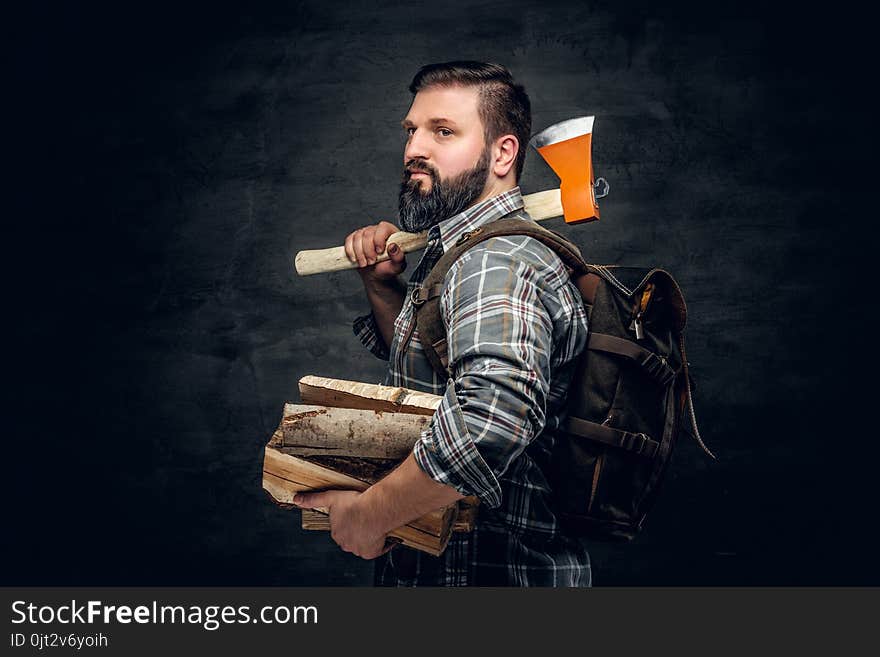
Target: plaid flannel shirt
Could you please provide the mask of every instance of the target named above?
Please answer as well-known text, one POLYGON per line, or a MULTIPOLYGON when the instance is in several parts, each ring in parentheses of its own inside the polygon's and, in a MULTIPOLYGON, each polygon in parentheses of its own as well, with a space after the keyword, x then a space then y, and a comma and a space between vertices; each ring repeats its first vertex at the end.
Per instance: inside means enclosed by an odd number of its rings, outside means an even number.
MULTIPOLYGON (((399 546, 376 561, 375 585, 406 586, 589 586, 591 582, 590 558, 582 541, 563 534, 550 507, 551 492, 545 476, 556 429, 563 418, 564 403, 576 361, 587 340, 587 320, 581 297, 554 251, 526 235, 492 238, 468 250, 449 270, 441 297, 441 314, 448 333, 448 351, 453 377, 447 381, 433 370, 421 346, 409 294, 397 319, 391 349, 385 345, 372 314, 355 319, 354 332, 375 355, 390 362, 385 384, 443 395, 442 403, 414 448, 416 463, 433 479, 481 500, 474 532, 454 534, 440 558, 399 546)), ((517 217, 529 222, 518 187, 483 202, 430 228, 427 248, 409 281, 408 292, 423 281, 441 255, 466 232, 503 217, 517 217)))

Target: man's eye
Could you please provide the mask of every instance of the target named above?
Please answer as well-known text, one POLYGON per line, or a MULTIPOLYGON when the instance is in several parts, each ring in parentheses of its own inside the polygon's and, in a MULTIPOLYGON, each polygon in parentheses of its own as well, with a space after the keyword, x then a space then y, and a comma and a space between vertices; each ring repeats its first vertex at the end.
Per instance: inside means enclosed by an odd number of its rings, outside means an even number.
POLYGON ((441 136, 446 137, 450 136, 453 134, 451 130, 445 128, 441 128, 437 131, 441 136))
POLYGON ((415 128, 410 127, 405 129, 405 134, 407 137, 411 137, 415 131, 415 128))

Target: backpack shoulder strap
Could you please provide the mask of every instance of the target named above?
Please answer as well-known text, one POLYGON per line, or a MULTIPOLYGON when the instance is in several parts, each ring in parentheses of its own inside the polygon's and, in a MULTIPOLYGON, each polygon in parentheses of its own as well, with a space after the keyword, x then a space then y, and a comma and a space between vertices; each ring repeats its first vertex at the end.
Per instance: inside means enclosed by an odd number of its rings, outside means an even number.
POLYGON ((556 252, 571 275, 586 272, 587 268, 578 247, 559 235, 542 227, 531 221, 515 218, 505 218, 491 222, 472 231, 464 233, 454 245, 437 262, 420 287, 413 289, 412 299, 421 343, 427 357, 438 375, 450 377, 446 330, 442 320, 439 304, 446 276, 453 265, 461 255, 481 242, 501 236, 525 235, 538 240, 556 252))
POLYGON ((559 256, 586 302, 592 303, 600 279, 604 279, 629 296, 641 291, 646 282, 659 275, 668 286, 669 302, 672 309, 674 330, 678 337, 682 360, 684 386, 694 439, 711 458, 716 458, 704 443, 699 433, 694 413, 687 359, 684 349, 683 331, 686 320, 686 309, 680 288, 670 274, 664 270, 652 269, 647 274, 640 272, 633 291, 623 285, 608 267, 586 264, 578 247, 560 235, 533 222, 515 218, 503 218, 463 234, 452 248, 441 257, 421 285, 413 290, 412 297, 417 327, 424 352, 435 371, 441 376, 450 378, 447 335, 440 311, 440 299, 447 273, 462 254, 483 241, 500 236, 527 235, 545 244, 559 256))

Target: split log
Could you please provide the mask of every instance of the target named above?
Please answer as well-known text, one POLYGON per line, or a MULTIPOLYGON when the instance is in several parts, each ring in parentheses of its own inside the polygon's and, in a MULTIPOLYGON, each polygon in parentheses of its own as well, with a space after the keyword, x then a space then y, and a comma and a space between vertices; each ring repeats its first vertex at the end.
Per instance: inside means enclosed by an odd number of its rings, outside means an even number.
MULTIPOLYGON (((268 445, 264 451, 263 487, 275 502, 283 506, 293 506, 293 496, 298 492, 328 489, 344 489, 362 491, 369 487, 368 483, 296 457, 285 454, 268 445)), ((438 557, 445 548, 451 534, 458 507, 454 504, 425 515, 418 519, 389 533, 390 537, 400 539, 403 545, 424 551, 438 557)), ((325 528, 329 529, 329 518, 325 528)))
MULTIPOLYGON (((283 454, 271 448, 266 448, 264 455, 264 475, 269 475, 268 480, 272 488, 270 492, 275 500, 283 505, 293 505, 293 496, 298 492, 332 489, 340 489, 360 491, 366 490, 371 484, 350 476, 298 458, 283 454)), ((428 533, 438 536, 443 534, 441 527, 448 511, 444 508, 428 513, 410 524, 428 533)))
MULTIPOLYGON (((302 522, 301 526, 303 530, 326 531, 330 531, 331 527, 330 522, 330 517, 326 511, 307 509, 302 509, 302 522)), ((461 524, 457 520, 453 523, 452 532, 465 532, 470 531, 474 528, 466 521, 461 524)))
POLYGON ((282 421, 282 443, 277 448, 285 453, 296 456, 325 456, 391 459, 399 462, 406 458, 424 430, 430 425, 430 418, 423 415, 309 405, 286 404, 282 421))
MULTIPOLYGON (((477 498, 467 497, 458 502, 458 510, 451 530, 456 533, 467 533, 473 531, 478 505, 477 498)), ((302 516, 301 527, 305 530, 330 531, 330 521, 327 512, 309 509, 302 509, 302 516)))
POLYGON ((465 533, 473 531, 479 506, 479 499, 474 496, 467 496, 458 501, 458 512, 453 527, 453 532, 461 532, 465 533))
POLYGON ((305 376, 299 380, 299 391, 303 403, 327 406, 401 413, 408 413, 432 416, 442 401, 442 396, 410 390, 405 388, 312 376, 305 376))

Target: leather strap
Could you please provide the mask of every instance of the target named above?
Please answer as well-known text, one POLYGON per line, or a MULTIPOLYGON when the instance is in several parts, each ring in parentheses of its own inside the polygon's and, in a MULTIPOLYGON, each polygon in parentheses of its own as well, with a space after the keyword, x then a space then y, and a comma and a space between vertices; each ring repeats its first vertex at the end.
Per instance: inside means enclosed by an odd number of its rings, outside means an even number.
POLYGON ((583 260, 577 247, 560 236, 530 221, 513 217, 521 211, 516 209, 506 217, 489 223, 465 234, 439 259, 421 285, 412 290, 411 299, 414 306, 416 322, 425 355, 436 372, 442 376, 450 377, 446 329, 440 316, 439 302, 446 276, 453 263, 467 250, 484 241, 499 236, 526 235, 541 241, 554 251, 573 275, 579 275, 587 271, 587 265, 583 260))
POLYGON ((606 426, 593 422, 574 417, 569 417, 564 424, 564 430, 569 433, 622 449, 650 459, 656 455, 660 447, 659 443, 643 433, 633 433, 606 426))
POLYGON ((422 286, 417 287, 413 290, 411 299, 414 305, 419 306, 428 301, 438 297, 442 294, 443 288, 443 282, 431 285, 426 288, 422 286))
POLYGON ((598 333, 591 333, 588 342, 588 349, 610 353, 626 357, 643 367, 647 374, 660 384, 664 386, 669 385, 676 376, 676 372, 663 360, 654 353, 629 340, 606 334, 598 333))

